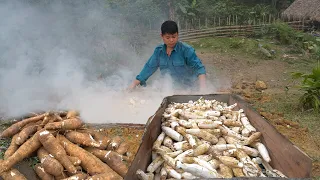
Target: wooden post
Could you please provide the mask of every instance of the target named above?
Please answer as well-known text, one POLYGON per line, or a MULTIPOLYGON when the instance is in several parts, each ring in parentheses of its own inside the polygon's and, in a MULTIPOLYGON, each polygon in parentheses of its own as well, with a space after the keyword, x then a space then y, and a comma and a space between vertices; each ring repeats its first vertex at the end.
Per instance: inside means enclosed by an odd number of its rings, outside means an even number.
POLYGON ((216 25, 216 17, 214 17, 214 28, 216 25))
POLYGON ((254 25, 256 25, 255 19, 254 17, 253 24, 254 25))
POLYGON ((236 25, 238 25, 238 18, 236 14, 236 25))
POLYGON ((291 16, 290 14, 288 21, 289 22, 291 22, 291 16))
POLYGON ((300 23, 299 21, 300 26, 299 29, 302 30, 303 30, 302 17, 299 18, 300 23))
POLYGON ((271 24, 271 14, 269 14, 269 24, 271 24))
POLYGON ((233 20, 233 25, 235 25, 235 16, 234 15, 232 16, 233 20))
POLYGON ((187 20, 186 19, 185 26, 186 32, 188 29, 187 24, 187 20))
POLYGON ((194 19, 192 17, 190 25, 190 29, 193 28, 194 23, 194 19))
POLYGON ((206 16, 205 23, 205 27, 208 28, 208 20, 206 16))
POLYGON ((199 17, 199 29, 201 29, 201 22, 199 17))
POLYGON ((219 22, 218 26, 220 26, 220 23, 221 21, 219 16, 219 22))
POLYGON ((226 22, 227 27, 229 24, 228 25, 229 19, 228 18, 230 17, 227 17, 226 22))

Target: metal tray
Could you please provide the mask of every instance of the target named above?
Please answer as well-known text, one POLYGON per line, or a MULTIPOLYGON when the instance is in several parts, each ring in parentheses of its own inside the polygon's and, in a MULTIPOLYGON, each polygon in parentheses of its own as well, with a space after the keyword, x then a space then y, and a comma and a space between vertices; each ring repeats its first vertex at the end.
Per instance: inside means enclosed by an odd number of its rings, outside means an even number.
MULTIPOLYGON (((269 152, 271 159, 271 165, 285 174, 289 178, 311 178, 312 161, 308 156, 281 134, 259 114, 246 102, 239 96, 231 94, 210 94, 208 95, 177 95, 165 97, 159 108, 149 121, 147 122, 145 132, 142 138, 142 142, 127 174, 125 180, 137 180, 136 171, 139 169, 146 171, 147 166, 151 163, 151 155, 153 143, 161 132, 161 118, 164 111, 170 102, 187 102, 190 100, 196 101, 201 97, 212 100, 213 99, 230 104, 237 103, 240 108, 244 110, 251 123, 256 129, 262 133, 262 141, 266 146, 269 152)), ((276 179, 274 178, 252 178, 255 179, 276 179)), ((235 178, 238 179, 248 179, 246 178, 235 178)))

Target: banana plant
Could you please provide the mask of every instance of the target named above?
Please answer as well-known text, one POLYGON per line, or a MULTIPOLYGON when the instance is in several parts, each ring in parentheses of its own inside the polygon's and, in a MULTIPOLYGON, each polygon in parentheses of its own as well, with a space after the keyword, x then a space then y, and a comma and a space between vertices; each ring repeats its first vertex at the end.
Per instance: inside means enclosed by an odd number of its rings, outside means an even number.
POLYGON ((199 11, 198 9, 199 5, 197 0, 183 0, 178 3, 177 4, 176 10, 177 8, 177 10, 183 18, 191 18, 195 17, 198 13, 199 11))

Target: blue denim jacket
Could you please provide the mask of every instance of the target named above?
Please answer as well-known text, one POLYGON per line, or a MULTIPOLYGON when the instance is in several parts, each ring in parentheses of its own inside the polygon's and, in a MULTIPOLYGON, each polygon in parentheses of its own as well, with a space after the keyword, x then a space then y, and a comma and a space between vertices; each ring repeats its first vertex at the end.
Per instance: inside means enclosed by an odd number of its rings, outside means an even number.
POLYGON ((153 54, 144 66, 140 74, 136 76, 136 79, 140 81, 140 85, 145 86, 148 79, 156 70, 160 67, 161 74, 164 75, 168 73, 171 76, 175 83, 179 83, 181 85, 192 85, 197 79, 198 75, 202 74, 206 74, 205 68, 201 61, 197 56, 193 47, 185 43, 178 41, 174 48, 169 57, 166 52, 166 45, 162 44, 156 47, 153 54))

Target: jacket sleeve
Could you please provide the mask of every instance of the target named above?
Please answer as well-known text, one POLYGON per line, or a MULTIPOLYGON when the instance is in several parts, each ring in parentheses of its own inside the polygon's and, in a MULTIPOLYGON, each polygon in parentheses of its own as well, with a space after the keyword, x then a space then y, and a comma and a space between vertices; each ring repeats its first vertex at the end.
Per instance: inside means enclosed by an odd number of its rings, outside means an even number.
POLYGON ((200 59, 198 58, 195 52, 194 48, 191 47, 187 49, 186 50, 185 54, 186 58, 186 64, 189 66, 196 72, 197 76, 201 75, 202 74, 206 74, 206 70, 200 59))
POLYGON ((140 73, 136 77, 136 79, 140 81, 140 85, 142 86, 146 86, 146 82, 151 75, 158 69, 159 65, 159 59, 158 57, 159 51, 156 47, 153 54, 146 63, 140 73))

